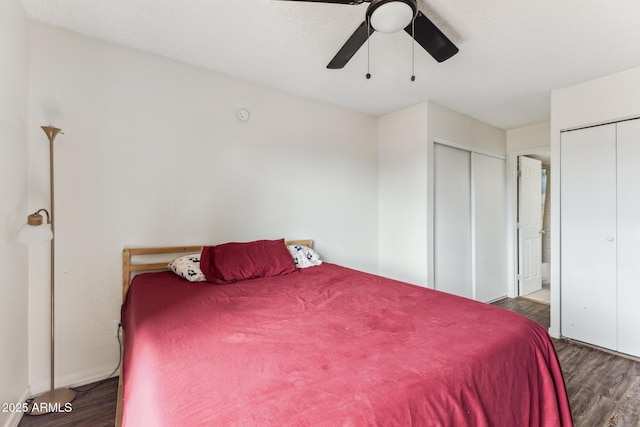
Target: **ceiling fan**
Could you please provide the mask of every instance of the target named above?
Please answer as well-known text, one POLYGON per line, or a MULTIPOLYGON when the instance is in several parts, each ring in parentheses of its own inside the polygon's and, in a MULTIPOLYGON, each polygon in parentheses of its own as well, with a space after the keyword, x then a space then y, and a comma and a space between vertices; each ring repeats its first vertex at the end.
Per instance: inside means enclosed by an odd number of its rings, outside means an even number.
POLYGON ((417 8, 417 0, 294 0, 301 1, 352 5, 358 5, 366 2, 370 3, 366 11, 365 19, 349 38, 327 66, 330 70, 343 68, 374 31, 385 33, 393 33, 403 29, 435 59, 439 62, 443 62, 457 53, 459 49, 417 8))

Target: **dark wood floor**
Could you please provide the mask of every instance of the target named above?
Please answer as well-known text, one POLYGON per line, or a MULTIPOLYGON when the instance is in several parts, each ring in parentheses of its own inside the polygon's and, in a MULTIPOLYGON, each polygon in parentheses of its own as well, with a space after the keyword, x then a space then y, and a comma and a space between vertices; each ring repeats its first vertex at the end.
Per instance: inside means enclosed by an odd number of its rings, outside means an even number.
MULTIPOLYGON (((19 427, 107 427, 113 427, 115 423, 116 403, 118 381, 118 377, 109 380, 90 391, 84 393, 78 392, 72 403, 72 410, 67 413, 54 413, 42 415, 24 416, 20 422, 19 427)), ((78 389, 90 388, 90 385, 78 389)))
MULTIPOLYGON (((595 427, 606 426, 631 427, 640 426, 640 362, 619 356, 571 341, 553 339, 554 343, 563 371, 571 406, 575 427, 595 427)), ((524 315, 548 328, 549 324, 549 306, 524 299, 506 299, 493 304, 524 315)))
MULTIPOLYGON (((577 427, 629 427, 640 426, 640 362, 635 361, 566 340, 553 340, 563 369, 571 404, 574 422, 577 427)), ((114 425, 117 389, 117 379, 113 379, 87 393, 80 393, 73 403, 73 411, 67 414, 52 414, 37 416, 24 417, 18 427, 80 426, 105 427, 114 425)), ((524 299, 506 299, 493 304, 517 312, 549 328, 549 306, 524 299)))

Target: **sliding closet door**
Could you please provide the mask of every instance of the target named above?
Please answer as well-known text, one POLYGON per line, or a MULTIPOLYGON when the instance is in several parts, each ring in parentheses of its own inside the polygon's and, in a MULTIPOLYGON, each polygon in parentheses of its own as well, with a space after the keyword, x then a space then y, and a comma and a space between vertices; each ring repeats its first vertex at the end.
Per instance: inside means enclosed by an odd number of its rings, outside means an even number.
POLYGON ((615 350, 617 332, 616 315, 616 124, 611 124, 567 132, 561 135, 561 312, 562 332, 565 336, 615 350))
POLYGON ((474 222, 473 232, 475 243, 474 263, 475 267, 475 299, 485 302, 493 301, 505 296, 507 292, 507 278, 506 274, 507 264, 506 236, 505 171, 505 161, 500 159, 476 153, 472 153, 473 214, 474 222))
POLYGON ((435 289, 473 299, 472 289, 471 236, 471 157, 470 152, 435 143, 434 148, 434 280, 435 289))
POLYGON ((618 123, 617 128, 617 194, 618 198, 617 213, 618 238, 617 243, 618 275, 618 351, 640 356, 640 280, 640 174, 637 169, 640 161, 640 119, 618 123))

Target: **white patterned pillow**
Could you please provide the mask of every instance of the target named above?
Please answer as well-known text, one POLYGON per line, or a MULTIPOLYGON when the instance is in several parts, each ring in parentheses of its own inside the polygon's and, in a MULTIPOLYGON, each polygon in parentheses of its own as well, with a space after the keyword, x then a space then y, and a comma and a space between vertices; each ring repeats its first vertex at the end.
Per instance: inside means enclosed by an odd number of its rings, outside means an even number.
POLYGON ((317 252, 310 248, 306 246, 300 245, 289 245, 287 247, 293 258, 295 264, 297 268, 304 268, 316 266, 323 264, 317 252))
POLYGON ((180 257, 170 262, 166 267, 179 276, 191 282, 199 282, 206 281, 206 278, 200 268, 200 254, 193 254, 180 257))

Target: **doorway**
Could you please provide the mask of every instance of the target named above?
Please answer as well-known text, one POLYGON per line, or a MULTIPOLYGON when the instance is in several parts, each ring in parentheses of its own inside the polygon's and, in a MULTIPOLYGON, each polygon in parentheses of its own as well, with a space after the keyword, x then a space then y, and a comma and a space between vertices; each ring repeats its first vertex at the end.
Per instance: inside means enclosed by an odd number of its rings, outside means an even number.
POLYGON ((551 205, 550 182, 552 175, 550 153, 549 149, 542 149, 517 155, 516 160, 518 169, 515 186, 517 195, 516 224, 516 264, 517 296, 528 298, 546 304, 550 304, 550 291, 551 287, 550 274, 551 249, 550 234, 551 205))

